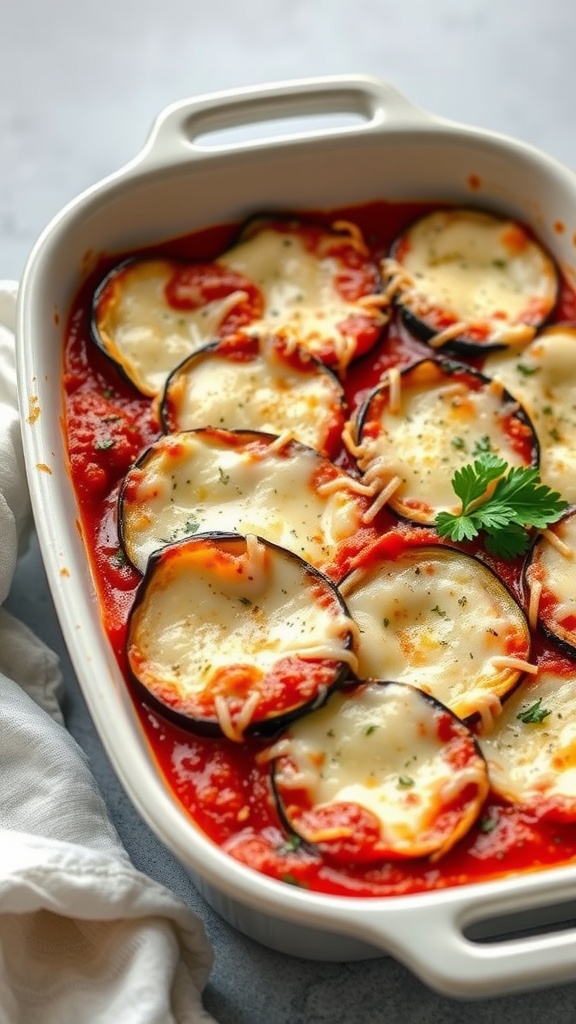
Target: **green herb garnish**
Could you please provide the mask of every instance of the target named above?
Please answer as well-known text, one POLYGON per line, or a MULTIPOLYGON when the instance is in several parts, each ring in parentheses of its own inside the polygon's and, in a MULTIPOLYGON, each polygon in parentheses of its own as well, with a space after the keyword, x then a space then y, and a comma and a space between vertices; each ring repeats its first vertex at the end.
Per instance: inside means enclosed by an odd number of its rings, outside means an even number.
POLYGON ((479 830, 483 833, 487 834, 494 830, 497 826, 498 822, 496 818, 487 817, 483 817, 479 822, 479 830))
POLYGON ((541 698, 534 702, 534 703, 517 714, 516 718, 526 724, 540 724, 551 714, 551 710, 541 707, 541 698))
POLYGON ((413 778, 409 776, 402 775, 398 777, 398 786, 402 788, 411 788, 415 783, 413 778))
POLYGON ((490 452, 484 452, 472 463, 462 467, 453 474, 452 485, 463 506, 460 513, 439 512, 435 521, 440 536, 456 542, 469 541, 482 534, 485 549, 495 556, 510 560, 526 551, 530 541, 529 528, 543 529, 560 518, 569 505, 560 495, 541 483, 537 469, 523 466, 510 467, 503 459, 490 452))
POLYGON ((296 851, 302 844, 302 838, 292 833, 277 848, 277 852, 281 855, 285 855, 296 851))
POLYGON ((472 456, 476 458, 482 455, 493 451, 492 443, 490 438, 488 435, 484 435, 477 440, 474 445, 472 451, 472 456))
POLYGON ((516 364, 516 368, 522 375, 526 377, 531 376, 539 372, 540 368, 539 366, 531 366, 520 362, 516 364))

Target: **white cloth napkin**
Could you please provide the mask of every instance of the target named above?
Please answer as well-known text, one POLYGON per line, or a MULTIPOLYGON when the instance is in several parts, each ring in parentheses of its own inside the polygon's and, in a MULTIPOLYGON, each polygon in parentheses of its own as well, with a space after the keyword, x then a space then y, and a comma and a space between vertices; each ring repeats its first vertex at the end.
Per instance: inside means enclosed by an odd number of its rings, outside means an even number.
MULTIPOLYGON (((133 867, 111 823, 83 753, 64 726, 58 701, 63 683, 56 656, 4 608, 0 607, 0 1024, 215 1024, 202 1005, 201 992, 211 968, 212 954, 199 919, 171 893, 133 867)), ((14 361, 16 283, 0 282, 0 606, 7 596, 31 516, 24 470, 17 406, 14 361)))

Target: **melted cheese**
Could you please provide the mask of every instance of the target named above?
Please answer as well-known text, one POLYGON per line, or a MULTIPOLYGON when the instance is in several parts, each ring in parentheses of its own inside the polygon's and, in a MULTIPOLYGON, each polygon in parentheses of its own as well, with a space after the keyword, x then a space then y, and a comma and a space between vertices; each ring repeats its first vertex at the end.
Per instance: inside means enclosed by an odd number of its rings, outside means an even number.
POLYGON ((512 597, 489 569, 472 557, 440 548, 418 548, 407 551, 395 560, 380 560, 365 571, 356 570, 348 586, 346 580, 341 588, 351 614, 359 626, 359 673, 361 678, 388 678, 411 684, 431 694, 463 718, 495 707, 495 700, 510 690, 526 666, 525 661, 513 662, 507 657, 510 647, 528 657, 530 649, 530 637, 523 613, 512 597))
POLYGON ((507 389, 525 408, 533 423, 540 445, 540 477, 546 485, 561 493, 566 500, 576 503, 576 341, 576 330, 570 327, 554 326, 545 330, 520 355, 508 353, 491 355, 485 363, 484 372, 502 382, 507 389))
MULTIPOLYGON (((225 736, 238 740, 256 713, 261 698, 266 696, 266 676, 281 660, 291 655, 304 659, 356 666, 356 658, 350 649, 351 621, 327 583, 320 584, 299 560, 285 552, 270 548, 256 538, 248 538, 242 558, 243 538, 231 546, 237 553, 234 559, 214 541, 191 541, 166 559, 159 559, 144 585, 144 593, 131 619, 128 650, 133 670, 142 683, 183 714, 202 718, 199 709, 212 706, 225 736), (231 710, 240 701, 240 710, 231 710)), ((318 696, 311 670, 309 700, 318 696)), ((274 690, 282 712, 282 694, 277 679, 274 690)), ((293 706, 294 694, 288 687, 288 710, 293 706)), ((325 696, 326 688, 321 686, 320 697, 325 696)))
MULTIPOLYGON (((500 391, 489 384, 473 390, 431 371, 432 379, 427 379, 426 364, 421 364, 421 372, 404 374, 399 405, 382 405, 375 423, 371 418, 369 405, 366 419, 370 426, 357 448, 359 464, 368 480, 377 479, 381 489, 398 480, 389 498, 390 504, 399 512, 419 521, 431 522, 440 510, 459 511, 452 485, 454 472, 473 458, 480 439, 511 466, 524 464, 505 428, 505 422, 511 411, 511 405, 503 403, 500 391)), ((362 430, 367 428, 364 420, 362 430)))
POLYGON ((303 443, 323 452, 331 426, 341 417, 341 387, 335 376, 311 361, 302 370, 283 359, 272 339, 262 339, 259 354, 249 360, 227 358, 225 352, 207 351, 181 367, 170 379, 167 395, 172 407, 176 409, 176 429, 185 430, 209 425, 227 429, 248 429, 279 433, 286 431, 303 443))
POLYGON ((106 304, 104 316, 99 319, 99 330, 108 354, 123 367, 126 373, 141 392, 148 395, 160 394, 170 372, 184 359, 213 339, 230 310, 246 297, 244 292, 236 291, 225 297, 205 304, 198 309, 186 310, 172 308, 165 298, 165 289, 174 272, 170 263, 162 260, 141 260, 123 270, 112 300, 106 304))
POLYGON ((297 233, 287 233, 263 227, 259 232, 219 257, 218 262, 249 278, 257 284, 264 296, 264 311, 261 319, 250 324, 250 332, 287 334, 292 337, 303 347, 320 356, 326 351, 326 341, 333 345, 336 363, 342 370, 355 354, 355 346, 340 332, 340 326, 349 316, 372 315, 376 323, 384 323, 383 313, 345 300, 337 290, 336 281, 340 266, 336 257, 327 254, 319 255, 311 251, 297 233))
MULTIPOLYGON (((487 788, 486 766, 476 754, 469 736, 470 757, 457 769, 450 759, 450 743, 443 742, 438 735, 438 708, 413 688, 393 683, 382 685, 370 683, 350 695, 335 693, 323 708, 304 718, 290 728, 288 742, 282 742, 275 780, 280 790, 287 789, 286 803, 290 803, 293 786, 306 786, 310 803, 315 807, 346 803, 356 804, 370 812, 378 820, 381 846, 397 855, 418 856, 446 850, 475 817, 487 788), (437 822, 446 805, 469 784, 474 784, 474 799, 464 804, 460 816, 442 827, 437 822)), ((309 841, 320 842, 346 835, 346 825, 335 833, 321 829, 306 834, 306 819, 295 819, 295 825, 309 841)), ((467 731, 462 725, 454 730, 455 742, 461 743, 467 731)))
POLYGON ((537 606, 533 609, 554 634, 576 646, 576 630, 573 625, 567 628, 561 624, 571 618, 576 622, 576 513, 572 513, 545 532, 559 538, 564 546, 560 548, 545 537, 540 540, 534 551, 532 562, 527 574, 529 583, 533 581, 539 598, 537 606), (545 604, 540 600, 543 592, 549 596, 545 604))
MULTIPOLYGON (((264 436, 260 445, 250 444, 257 435, 249 434, 246 446, 237 445, 233 434, 227 442, 225 435, 200 432, 162 437, 150 451, 143 465, 129 472, 121 512, 125 547, 132 563, 143 573, 152 551, 188 535, 215 530, 257 534, 296 553, 318 567, 331 561, 339 544, 354 535, 360 526, 365 500, 345 487, 321 495, 315 481, 324 460, 315 451, 295 445, 288 454, 271 450, 274 444, 264 436)), ((333 468, 329 471, 348 480, 344 472, 333 468)))
POLYGON ((528 324, 529 328, 522 327, 520 341, 527 342, 534 333, 534 325, 543 321, 554 305, 556 294, 556 276, 552 262, 540 245, 529 239, 518 224, 474 210, 447 210, 435 212, 418 220, 405 235, 407 244, 401 247, 400 263, 412 282, 400 295, 400 302, 425 321, 435 310, 450 314, 460 325, 459 336, 466 332, 466 325, 484 325, 489 342, 517 341, 517 324, 528 324))
POLYGON ((527 806, 542 807, 543 802, 563 802, 562 812, 576 820, 576 684, 574 680, 548 671, 540 671, 536 679, 524 682, 507 701, 490 736, 480 741, 483 752, 487 760, 493 789, 507 800, 527 806), (539 710, 550 712, 541 722, 527 723, 518 718, 539 701, 539 710))

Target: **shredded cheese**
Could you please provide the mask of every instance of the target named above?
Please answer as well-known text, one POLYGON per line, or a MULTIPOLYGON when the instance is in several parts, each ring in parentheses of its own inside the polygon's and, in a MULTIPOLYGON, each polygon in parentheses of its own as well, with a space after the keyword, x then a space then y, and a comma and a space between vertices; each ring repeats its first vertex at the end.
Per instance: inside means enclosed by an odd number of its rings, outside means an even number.
POLYGON ((392 302, 400 294, 406 295, 414 286, 415 282, 413 276, 397 261, 392 258, 387 258, 382 261, 381 270, 387 285, 383 294, 392 302))
POLYGON ((469 325, 461 321, 452 324, 443 330, 437 333, 428 340, 428 344, 434 349, 441 348, 448 342, 465 334, 469 325))
POLYGON ((482 734, 488 734, 493 730, 495 722, 502 709, 502 702, 496 694, 491 692, 487 692, 478 697, 476 704, 476 709, 480 715, 481 723, 481 730, 482 734))
POLYGON ((531 629, 537 628, 541 597, 543 589, 541 580, 528 580, 529 591, 528 619, 531 629))
POLYGON ((488 660, 494 669, 498 670, 505 669, 510 669, 534 675, 538 673, 538 666, 520 658, 503 655, 501 656, 495 656, 488 660))
POLYGON ((372 522, 381 509, 387 504, 402 484, 402 478, 398 476, 392 476, 384 486, 384 477, 374 477, 374 486, 380 483, 381 489, 375 500, 362 516, 362 521, 366 524, 372 522))
POLYGON ((214 707, 219 726, 224 736, 232 741, 237 743, 242 742, 243 738, 242 732, 238 730, 233 721, 227 700, 223 695, 216 695, 214 698, 214 707))
POLYGON ((401 411, 401 373, 399 367, 392 367, 385 373, 385 381, 387 381, 389 390, 389 407, 391 412, 398 415, 401 411))
POLYGON ((558 552, 562 556, 569 559, 574 557, 574 550, 567 544, 551 529, 545 529, 540 532, 546 539, 558 552))
POLYGON ((294 440, 294 435, 292 431, 284 431, 275 438, 275 440, 271 442, 263 456, 266 457, 271 453, 277 453, 287 446, 290 442, 294 440))
POLYGON ((363 256, 367 258, 370 254, 360 227, 355 223, 344 219, 339 219, 331 223, 332 229, 339 233, 345 233, 348 237, 349 243, 363 256))

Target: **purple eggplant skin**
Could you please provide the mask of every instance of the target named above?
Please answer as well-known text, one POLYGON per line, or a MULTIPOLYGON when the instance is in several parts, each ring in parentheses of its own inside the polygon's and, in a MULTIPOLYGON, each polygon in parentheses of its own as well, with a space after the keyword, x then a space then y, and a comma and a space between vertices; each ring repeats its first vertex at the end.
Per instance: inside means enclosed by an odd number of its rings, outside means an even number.
MULTIPOLYGON (((309 844, 298 832, 293 825, 287 813, 276 782, 277 757, 270 764, 270 786, 276 809, 281 823, 286 831, 288 838, 297 839, 302 843, 302 849, 314 850, 313 844, 309 844)), ((435 709, 450 716, 456 722, 470 731, 470 736, 475 752, 481 760, 485 761, 484 755, 476 738, 471 730, 471 725, 469 721, 460 719, 448 708, 434 697, 424 691, 419 691, 422 698, 435 709)), ((339 689, 350 689, 352 693, 357 689, 368 683, 386 687, 391 685, 413 689, 409 684, 390 679, 370 679, 351 679, 339 689)), ((277 738, 281 738, 281 733, 277 738)))
MULTIPOLYGON (((159 404, 158 411, 162 433, 167 434, 174 432, 171 422, 170 403, 170 389, 178 375, 213 354, 218 355, 222 345, 222 339, 216 338, 186 358, 169 373, 159 404)), ((320 372, 327 374, 333 382, 339 394, 339 404, 340 410, 345 411, 346 406, 345 393, 341 382, 333 368, 324 363, 311 353, 307 353, 306 360, 320 372)), ((252 339, 248 336, 245 340, 257 342, 257 338, 252 339)), ((228 344, 230 339, 226 339, 228 344)))
MULTIPOLYGON (((247 737, 270 737, 275 735, 296 719, 324 704, 332 692, 346 684, 356 682, 356 677, 346 662, 340 662, 329 686, 323 685, 312 699, 286 712, 280 712, 263 720, 250 723, 243 734, 247 737)), ((134 673, 126 656, 126 671, 130 684, 145 704, 168 720, 187 731, 203 736, 222 739, 223 734, 216 717, 193 718, 164 703, 134 673)), ((145 597, 147 587, 168 548, 173 550, 186 545, 211 541, 228 545, 245 546, 246 538, 238 533, 212 531, 179 540, 155 552, 150 556, 146 571, 137 589, 128 618, 126 651, 130 641, 132 618, 145 597)), ((306 562, 296 554, 262 538, 258 538, 263 544, 302 566, 312 579, 330 590, 343 612, 350 618, 346 604, 336 585, 318 569, 306 562)), ((350 629, 344 648, 350 650, 353 644, 353 633, 350 629)))
MULTIPOLYGON (((564 637, 553 631, 553 629, 539 617, 538 624, 544 636, 556 646, 562 653, 567 655, 572 659, 576 658, 576 642, 573 643, 564 637)), ((540 546, 546 542, 544 537, 536 535, 535 539, 526 557, 523 569, 522 578, 524 590, 527 595, 529 591, 527 575, 540 546)), ((556 523, 560 523, 571 516, 576 515, 576 505, 571 505, 563 515, 556 523)))
MULTIPOLYGON (((402 378, 406 378, 418 368, 428 363, 440 368, 447 377, 459 373, 464 373, 477 379, 481 383, 488 386, 491 382, 491 378, 480 370, 465 363, 441 357, 431 358, 425 357, 401 369, 400 373, 402 378)), ((502 401, 504 406, 516 407, 510 414, 529 431, 531 455, 530 464, 531 468, 538 468, 540 461, 540 444, 532 420, 524 408, 520 406, 516 398, 506 389, 502 387, 502 401)), ((385 383, 376 385, 366 397, 362 403, 357 415, 357 430, 359 439, 361 439, 362 431, 369 417, 371 405, 375 399, 388 385, 385 383)))
MULTIPOLYGON (((538 437, 530 416, 509 391, 503 388, 502 393, 503 404, 512 407, 511 416, 528 432, 529 438, 530 458, 529 467, 538 468, 540 464, 540 445, 538 437)), ((443 358, 424 358, 406 367, 401 370, 401 377, 405 378, 417 368, 427 363, 441 368, 448 376, 457 372, 463 372, 476 378, 484 384, 489 384, 491 379, 480 371, 463 363, 443 358)), ((357 437, 361 442, 363 430, 370 418, 373 403, 389 385, 385 383, 376 385, 365 398, 358 411, 356 422, 357 437)), ((415 526, 429 529, 431 523, 412 518, 408 512, 402 512, 396 508, 389 506, 390 513, 401 522, 410 523, 415 526)))
MULTIPOLYGON (((463 336, 448 340, 442 347, 442 351, 461 358, 477 358, 487 354, 506 349, 508 346, 502 342, 482 342, 463 336)), ((438 328, 430 325, 423 319, 409 309, 407 305, 402 302, 401 298, 395 298, 395 304, 403 324, 408 332, 417 339, 427 343, 438 333, 438 328)), ((553 320, 560 296, 561 286, 560 272, 555 260, 553 262, 556 284, 556 301, 547 316, 538 324, 535 330, 539 331, 553 320)), ((390 258, 394 259, 406 235, 421 218, 418 217, 402 231, 401 235, 394 241, 389 251, 390 258)))

